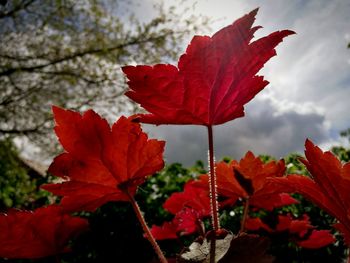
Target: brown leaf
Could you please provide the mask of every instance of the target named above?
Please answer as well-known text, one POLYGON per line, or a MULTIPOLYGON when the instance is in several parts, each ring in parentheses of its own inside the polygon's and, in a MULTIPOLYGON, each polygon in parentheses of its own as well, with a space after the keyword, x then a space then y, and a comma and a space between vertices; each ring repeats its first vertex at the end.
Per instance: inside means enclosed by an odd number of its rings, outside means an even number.
POLYGON ((244 234, 240 234, 231 240, 230 246, 227 252, 221 260, 219 260, 219 263, 270 263, 274 261, 274 257, 266 253, 269 247, 270 243, 268 239, 264 237, 259 237, 258 235, 244 234))

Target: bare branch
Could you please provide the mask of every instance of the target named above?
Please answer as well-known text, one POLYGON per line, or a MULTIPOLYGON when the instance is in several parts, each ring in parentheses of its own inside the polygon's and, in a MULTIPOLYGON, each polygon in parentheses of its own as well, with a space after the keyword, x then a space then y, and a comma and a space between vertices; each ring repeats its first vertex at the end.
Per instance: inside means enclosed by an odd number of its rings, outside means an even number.
POLYGON ((74 59, 78 57, 82 57, 86 55, 92 54, 105 53, 110 52, 130 46, 138 45, 150 42, 153 42, 164 38, 168 34, 164 34, 159 36, 146 38, 147 39, 139 39, 135 38, 128 42, 118 45, 112 47, 95 49, 91 49, 79 52, 72 54, 59 58, 58 58, 47 63, 45 63, 33 66, 26 66, 20 67, 10 68, 4 71, 0 72, 0 76, 7 76, 19 71, 31 72, 53 65, 66 61, 74 59))

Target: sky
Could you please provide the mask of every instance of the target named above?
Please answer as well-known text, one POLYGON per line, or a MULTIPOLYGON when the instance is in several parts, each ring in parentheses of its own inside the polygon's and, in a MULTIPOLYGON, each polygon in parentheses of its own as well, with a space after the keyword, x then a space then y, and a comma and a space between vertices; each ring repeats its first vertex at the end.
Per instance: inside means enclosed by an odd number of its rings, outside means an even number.
MULTIPOLYGON (((289 29, 294 31, 298 34, 288 37, 277 49, 277 56, 273 57, 258 74, 263 75, 271 83, 245 106, 246 117, 234 120, 224 125, 215 126, 214 131, 215 154, 217 159, 227 156, 239 159, 249 150, 257 154, 267 154, 280 158, 292 152, 303 152, 305 139, 309 138, 325 150, 334 145, 347 144, 346 139, 340 138, 339 132, 350 127, 350 50, 346 47, 350 40, 350 1, 346 0, 277 0, 267 0, 263 1, 253 0, 201 0, 196 3, 193 13, 208 16, 214 21, 211 25, 211 34, 234 21, 259 6, 259 10, 255 24, 264 26, 254 35, 258 38, 277 30, 289 29)), ((165 157, 167 162, 180 162, 188 166, 194 164, 196 160, 207 160, 207 135, 205 127, 164 125, 160 126, 145 125, 145 130, 153 137, 167 140, 165 157)), ((187 44, 184 43, 184 51, 187 44)))

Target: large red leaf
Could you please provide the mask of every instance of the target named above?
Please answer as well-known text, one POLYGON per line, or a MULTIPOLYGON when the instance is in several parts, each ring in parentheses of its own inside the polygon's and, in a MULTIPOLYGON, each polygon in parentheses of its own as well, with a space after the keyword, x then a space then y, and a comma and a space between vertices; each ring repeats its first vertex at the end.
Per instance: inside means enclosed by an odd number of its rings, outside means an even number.
POLYGON ((111 128, 106 121, 90 109, 82 115, 76 112, 53 107, 56 124, 55 131, 66 152, 56 157, 49 168, 49 172, 64 179, 64 183, 44 185, 43 188, 57 195, 64 196, 61 203, 67 211, 73 211, 84 210, 91 211, 109 201, 124 200, 129 200, 128 194, 134 194, 138 185, 144 182, 145 178, 159 170, 164 166, 162 156, 164 148, 164 141, 149 140, 146 134, 142 132, 140 125, 125 117, 121 117, 111 128))
POLYGON ((338 219, 340 223, 334 226, 343 233, 346 242, 350 247, 350 168, 350 163, 342 164, 340 160, 335 157, 331 152, 324 152, 310 141, 308 139, 305 144, 306 150, 305 149, 306 160, 302 160, 311 174, 312 178, 298 175, 290 175, 285 178, 277 178, 273 179, 274 185, 279 185, 289 192, 298 192, 319 206, 327 212, 338 219))
POLYGON ((27 211, 11 210, 6 214, 0 214, 0 257, 5 258, 40 258, 55 255, 67 251, 67 243, 71 238, 76 236, 87 228, 88 224, 87 220, 77 217, 73 217, 63 213, 61 208, 57 206, 49 206, 47 207, 38 209, 33 212, 27 211))
POLYGON ((249 101, 269 83, 261 77, 256 75, 268 60, 276 54, 275 48, 285 37, 295 33, 288 30, 278 31, 251 43, 253 35, 259 27, 252 27, 258 9, 256 9, 216 33, 212 37, 206 36, 195 36, 187 48, 186 53, 181 56, 178 63, 178 67, 172 65, 160 64, 153 66, 127 66, 122 68, 128 79, 129 91, 125 94, 146 109, 150 114, 139 114, 141 122, 156 124, 182 124, 215 125, 224 123, 244 115, 244 105, 249 101))

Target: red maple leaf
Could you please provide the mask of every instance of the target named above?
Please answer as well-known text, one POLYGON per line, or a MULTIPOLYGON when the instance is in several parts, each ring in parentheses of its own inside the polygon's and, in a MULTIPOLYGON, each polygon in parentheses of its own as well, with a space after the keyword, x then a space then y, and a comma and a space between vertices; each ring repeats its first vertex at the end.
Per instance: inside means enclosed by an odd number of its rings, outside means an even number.
POLYGON ((61 203, 67 211, 79 211, 83 210, 92 211, 108 201, 130 201, 130 195, 134 195, 137 188, 148 176, 163 168, 164 164, 162 157, 165 143, 163 141, 149 140, 146 134, 142 132, 140 125, 125 117, 121 117, 111 128, 108 123, 92 110, 87 111, 82 115, 76 112, 53 107, 56 124, 55 131, 62 145, 66 152, 56 157, 49 168, 49 172, 64 179, 64 183, 43 185, 43 188, 55 194, 63 197, 61 203))
POLYGON ((189 235, 195 233, 199 233, 202 235, 204 235, 203 214, 199 212, 192 208, 184 207, 181 211, 177 212, 175 216, 172 221, 168 222, 164 222, 161 226, 153 225, 151 229, 151 232, 155 239, 159 240, 170 239, 175 239, 180 236, 189 235))
POLYGON ((313 178, 299 175, 289 175, 284 178, 277 178, 273 179, 274 184, 282 186, 286 192, 298 192, 316 204, 321 208, 339 220, 339 223, 333 225, 344 234, 344 238, 348 246, 350 246, 350 163, 342 164, 340 160, 335 157, 330 151, 324 152, 310 141, 308 139, 305 144, 306 149, 305 151, 306 159, 301 160, 305 165, 313 178))
POLYGON ((289 237, 291 241, 292 241, 301 247, 311 249, 317 249, 331 244, 335 242, 336 240, 329 230, 315 230, 311 224, 307 215, 305 215, 300 219, 295 219, 288 215, 278 215, 278 220, 276 225, 274 226, 269 225, 259 218, 248 218, 245 223, 245 229, 252 231, 256 231, 263 230, 271 234, 276 234, 280 233, 285 232, 289 233, 289 237))
POLYGON ((178 229, 178 225, 173 221, 169 221, 171 222, 164 222, 161 226, 153 225, 152 226, 150 230, 153 236, 156 240, 174 239, 178 238, 178 233, 177 235, 178 229))
POLYGON ((186 53, 181 56, 177 66, 166 64, 158 64, 154 66, 127 66, 122 68, 128 79, 129 90, 126 95, 147 110, 151 114, 139 114, 140 122, 156 124, 194 124, 207 126, 221 124, 239 117, 244 116, 244 105, 248 102, 267 85, 268 81, 264 80, 262 76, 256 76, 258 72, 270 58, 276 55, 275 47, 287 36, 295 33, 288 30, 278 31, 252 42, 253 35, 260 27, 252 27, 258 10, 256 9, 216 33, 212 37, 206 36, 195 36, 187 48, 186 53))
POLYGON ((183 192, 175 192, 167 199, 163 206, 164 208, 175 216, 171 222, 166 222, 161 226, 153 225, 151 231, 155 236, 156 239, 172 239, 176 238, 180 235, 188 235, 197 232, 204 234, 204 227, 202 224, 202 219, 210 215, 210 203, 208 183, 200 178, 197 180, 190 180, 185 184, 183 192))
POLYGON ((194 209, 198 213, 203 217, 210 215, 210 200, 209 195, 208 184, 199 180, 190 180, 185 184, 183 192, 177 192, 172 194, 166 201, 163 206, 166 210, 175 215, 176 214, 186 207, 194 209))
POLYGON ((275 208, 296 203, 298 201, 284 193, 279 187, 271 183, 270 179, 274 177, 283 177, 285 170, 285 165, 283 160, 276 162, 274 161, 264 164, 259 157, 255 157, 253 153, 249 151, 239 162, 234 160, 230 163, 221 162, 216 164, 217 182, 218 190, 219 194, 228 198, 229 199, 222 203, 224 205, 228 204, 232 205, 238 198, 242 198, 249 199, 249 204, 256 207, 271 210, 275 208))
POLYGON ((204 227, 202 219, 206 216, 202 214, 202 211, 198 211, 192 208, 186 207, 177 213, 174 219, 177 225, 177 230, 180 235, 187 235, 199 232, 203 235, 204 233, 204 227))
POLYGON ((87 229, 88 225, 87 220, 77 217, 73 217, 65 214, 59 206, 52 205, 44 208, 39 208, 33 212, 27 211, 9 210, 7 214, 0 214, 0 258, 28 258, 40 258, 59 254, 68 251, 67 244, 70 239, 76 236, 83 231, 87 229))

